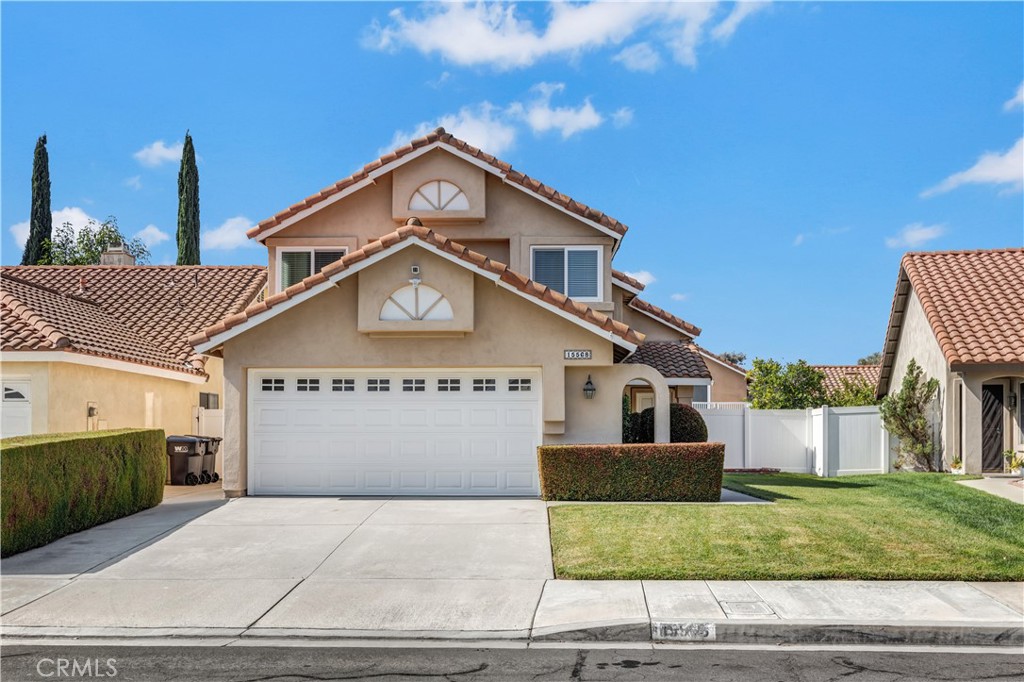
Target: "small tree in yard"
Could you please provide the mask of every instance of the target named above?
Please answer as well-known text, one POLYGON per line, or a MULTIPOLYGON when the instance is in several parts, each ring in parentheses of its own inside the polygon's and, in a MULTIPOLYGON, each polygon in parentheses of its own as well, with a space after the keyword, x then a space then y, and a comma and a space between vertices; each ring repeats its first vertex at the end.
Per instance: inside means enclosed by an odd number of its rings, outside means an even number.
POLYGON ((910 359, 899 391, 888 396, 881 403, 880 412, 886 429, 900 440, 899 455, 895 465, 897 469, 924 470, 930 471, 934 470, 932 459, 934 451, 931 428, 928 419, 928 412, 938 390, 938 380, 934 378, 925 380, 923 372, 914 359, 910 359))
POLYGON ((755 358, 753 362, 753 367, 748 374, 750 402, 753 409, 802 409, 822 406, 826 400, 824 384, 824 374, 810 366, 803 360, 784 366, 776 360, 755 358))

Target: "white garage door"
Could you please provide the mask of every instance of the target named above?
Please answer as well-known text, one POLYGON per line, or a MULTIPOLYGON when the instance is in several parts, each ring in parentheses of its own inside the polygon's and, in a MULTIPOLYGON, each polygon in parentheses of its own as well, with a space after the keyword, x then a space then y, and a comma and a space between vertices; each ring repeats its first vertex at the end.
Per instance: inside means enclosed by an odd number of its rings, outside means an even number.
POLYGON ((468 370, 252 370, 249 382, 249 494, 326 495, 539 495, 536 449, 540 441, 540 374, 535 370, 478 371, 468 370))

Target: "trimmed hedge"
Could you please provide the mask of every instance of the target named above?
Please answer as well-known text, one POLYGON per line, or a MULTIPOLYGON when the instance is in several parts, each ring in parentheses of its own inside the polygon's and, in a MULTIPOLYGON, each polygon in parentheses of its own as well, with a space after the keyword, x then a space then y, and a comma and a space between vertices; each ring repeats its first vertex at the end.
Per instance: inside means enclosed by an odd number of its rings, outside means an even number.
POLYGON ((0 538, 0 554, 4 557, 49 543, 63 536, 155 506, 161 502, 166 472, 165 438, 163 430, 145 429, 121 430, 17 437, 0 440, 0 505, 2 509, 2 534, 0 538))
MULTIPOLYGON (((669 407, 670 423, 670 443, 692 443, 707 442, 708 432, 706 424, 701 414, 691 406, 683 404, 672 403, 669 407)), ((655 412, 654 408, 647 408, 640 413, 633 415, 632 432, 633 442, 642 443, 654 443, 654 428, 655 412)))
POLYGON ((725 448, 724 443, 662 443, 658 444, 593 444, 541 446, 538 450, 541 490, 543 498, 549 500, 599 501, 664 501, 717 502, 720 498, 725 448))

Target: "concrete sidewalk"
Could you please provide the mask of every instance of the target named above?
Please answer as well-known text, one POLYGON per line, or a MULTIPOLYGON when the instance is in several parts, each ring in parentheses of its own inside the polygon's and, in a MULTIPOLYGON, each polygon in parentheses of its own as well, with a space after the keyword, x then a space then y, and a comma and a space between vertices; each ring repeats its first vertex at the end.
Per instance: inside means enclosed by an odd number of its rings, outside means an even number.
POLYGON ((958 481, 959 484, 1010 500, 1019 504, 1024 504, 1024 487, 1021 487, 1021 479, 1017 477, 1003 476, 988 476, 980 479, 958 481))

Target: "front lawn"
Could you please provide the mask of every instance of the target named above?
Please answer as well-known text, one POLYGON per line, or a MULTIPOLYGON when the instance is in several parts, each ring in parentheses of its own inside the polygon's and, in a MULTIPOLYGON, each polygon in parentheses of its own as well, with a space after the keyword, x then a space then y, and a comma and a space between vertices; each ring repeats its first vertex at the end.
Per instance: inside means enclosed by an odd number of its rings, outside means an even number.
POLYGON ((952 476, 937 474, 896 474, 822 479, 804 474, 725 474, 724 487, 775 502, 770 505, 663 505, 609 504, 552 506, 549 510, 555 572, 559 579, 849 579, 1024 580, 1024 506, 955 483, 952 476))

